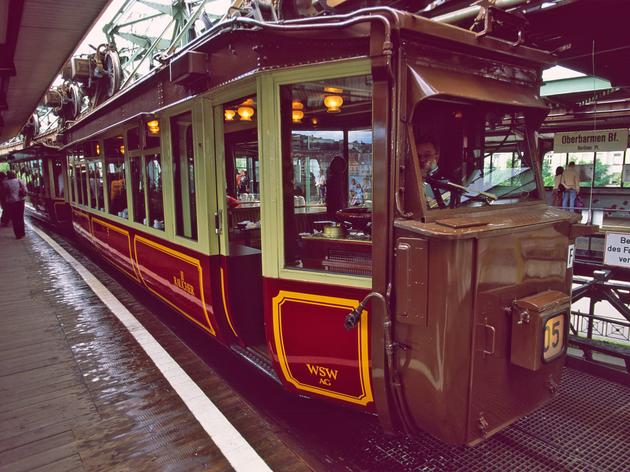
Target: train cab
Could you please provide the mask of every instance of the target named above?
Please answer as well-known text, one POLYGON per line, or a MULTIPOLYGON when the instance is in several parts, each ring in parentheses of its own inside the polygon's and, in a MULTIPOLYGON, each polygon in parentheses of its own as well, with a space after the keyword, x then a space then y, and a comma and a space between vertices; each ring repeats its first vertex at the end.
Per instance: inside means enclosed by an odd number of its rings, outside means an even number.
POLYGON ((394 224, 394 318, 396 342, 405 347, 397 350, 396 367, 402 386, 398 395, 403 419, 453 441, 474 444, 552 398, 559 384, 568 335, 572 248, 571 228, 577 221, 576 215, 549 208, 543 200, 539 161, 534 132, 546 114, 545 102, 512 77, 509 83, 501 77, 485 78, 473 67, 455 72, 413 65, 409 67, 408 110, 410 121, 407 127, 409 151, 406 163, 404 208, 394 224), (422 406, 408 398, 424 398, 422 406))

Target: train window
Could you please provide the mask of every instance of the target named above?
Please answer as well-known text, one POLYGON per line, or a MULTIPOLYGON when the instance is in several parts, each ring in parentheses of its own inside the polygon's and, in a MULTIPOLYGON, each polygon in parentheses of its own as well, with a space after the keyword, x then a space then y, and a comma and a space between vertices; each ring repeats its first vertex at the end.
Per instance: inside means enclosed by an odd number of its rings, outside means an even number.
POLYGON ((285 267, 371 276, 372 142, 371 122, 372 84, 370 75, 282 86, 281 93, 283 156, 283 178, 285 237, 285 267))
POLYGON ((145 193, 143 157, 141 156, 135 156, 130 158, 131 174, 132 203, 134 212, 134 221, 146 225, 147 223, 145 203, 145 193))
POLYGON ((104 141, 106 182, 109 192, 109 213, 124 218, 128 218, 127 197, 126 193, 125 172, 125 150, 122 136, 117 136, 104 141))
POLYGON ((36 159, 34 160, 26 161, 22 166, 21 171, 23 175, 22 178, 26 184, 28 192, 35 194, 41 194, 45 193, 45 186, 43 176, 43 165, 41 159, 36 159))
POLYGON ((148 209, 148 221, 154 229, 165 230, 162 182, 162 170, 159 154, 145 156, 146 166, 145 166, 148 209))
POLYGON ((257 98, 254 94, 228 103, 223 105, 225 164, 228 232, 228 239, 231 244, 252 248, 257 250, 261 250, 261 205, 260 196, 258 192, 258 171, 259 167, 257 121, 258 117, 257 98))
POLYGON ((488 109, 467 104, 433 101, 428 101, 419 105, 414 116, 415 147, 428 210, 489 205, 512 204, 539 198, 531 156, 526 139, 527 131, 527 119, 525 113, 516 110, 488 109))
POLYGON ((83 185, 81 177, 81 168, 80 163, 78 157, 75 161, 75 174, 77 182, 77 203, 81 205, 84 204, 83 193, 83 185))
POLYGON ((173 181, 175 198, 174 199, 176 230, 176 234, 197 241, 196 195, 195 188, 195 157, 192 132, 192 114, 188 112, 171 118, 171 134, 173 162, 173 181))
POLYGON ((75 175, 75 158, 73 154, 68 154, 68 176, 69 180, 70 200, 71 201, 76 203, 77 201, 75 191, 76 182, 75 175))
POLYGON ((92 160, 88 162, 90 198, 90 206, 104 212, 103 178, 102 169, 102 162, 99 160, 92 160))
POLYGON ((63 167, 61 159, 54 159, 52 165, 53 180, 54 190, 54 196, 58 198, 63 198, 65 194, 65 186, 63 172, 63 167))
MULTIPOLYGON (((160 146, 160 130, 159 125, 156 127, 149 127, 147 124, 145 135, 145 140, 143 148, 145 149, 156 148, 160 146)), ((148 123, 159 123, 159 120, 153 120, 148 123)))
POLYGON ((82 190, 82 200, 84 205, 88 205, 88 179, 87 164, 85 160, 81 159, 79 164, 80 170, 79 175, 80 175, 82 190))
POLYGON ((135 127, 127 130, 127 146, 130 151, 138 150, 140 147, 139 127, 135 127))

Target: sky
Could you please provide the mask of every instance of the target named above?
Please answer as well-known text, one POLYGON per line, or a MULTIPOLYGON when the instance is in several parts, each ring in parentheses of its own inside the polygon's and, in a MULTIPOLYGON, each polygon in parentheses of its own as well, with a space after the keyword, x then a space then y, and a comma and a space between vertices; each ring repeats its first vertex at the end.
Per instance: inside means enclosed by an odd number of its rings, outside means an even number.
MULTIPOLYGON (((89 44, 96 46, 105 42, 106 38, 102 30, 104 26, 112 20, 118 11, 124 4, 126 0, 112 0, 108 6, 87 35, 85 40, 80 44, 73 55, 93 52, 93 49, 89 47, 89 44)), ((229 6, 232 2, 229 0, 208 0, 206 6, 206 10, 209 14, 222 15, 226 12, 229 6)), ((141 4, 134 2, 133 9, 138 12, 147 11, 154 11, 141 4)), ((172 4, 171 0, 152 0, 156 3, 167 5, 172 4)), ((155 31, 148 31, 156 36, 161 31, 156 27, 155 31)))

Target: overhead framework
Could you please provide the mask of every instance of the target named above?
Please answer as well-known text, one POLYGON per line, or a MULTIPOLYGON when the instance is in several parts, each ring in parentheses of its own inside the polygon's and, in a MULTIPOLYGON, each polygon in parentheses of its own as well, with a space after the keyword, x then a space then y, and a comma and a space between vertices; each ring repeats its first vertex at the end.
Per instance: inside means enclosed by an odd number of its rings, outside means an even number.
MULTIPOLYGON (((92 45, 93 52, 71 58, 62 69, 62 80, 48 91, 33 114, 34 104, 23 117, 18 130, 23 126, 22 135, 12 134, 16 145, 34 137, 52 140, 56 131, 75 119, 84 111, 98 106, 116 93, 156 68, 162 67, 174 52, 212 28, 223 19, 235 16, 247 17, 266 22, 282 22, 310 16, 344 14, 363 7, 384 6, 410 11, 437 21, 450 23, 477 32, 481 39, 486 33, 554 52, 561 64, 584 73, 586 78, 550 85, 543 92, 553 109, 550 118, 543 126, 549 130, 562 128, 578 122, 588 123, 595 114, 617 126, 629 125, 627 112, 630 107, 630 46, 625 35, 625 8, 628 0, 608 0, 604 2, 585 0, 391 0, 232 0, 226 10, 227 0, 126 0, 103 27, 104 38, 102 43, 92 45)), ((1 98, 13 65, 0 63, 0 112, 7 106, 1 98)), ((6 33, 10 44, 13 30, 0 22, 0 33, 6 33)), ((23 2, 7 0, 12 9, 23 2)), ((30 94, 27 99, 35 101, 40 99, 30 94)), ((38 0, 26 0, 26 7, 38 0)), ((0 113, 0 130, 3 125, 0 113)))
POLYGON ((173 2, 163 2, 143 0, 126 0, 103 28, 104 40, 101 44, 90 44, 93 52, 72 57, 61 70, 61 80, 47 91, 42 101, 22 129, 21 136, 16 137, 15 141, 28 143, 35 136, 44 135, 54 139, 54 132, 77 118, 83 111, 97 107, 106 100, 156 67, 161 66, 166 57, 213 26, 223 15, 211 14, 212 5, 220 0, 177 0, 173 2))

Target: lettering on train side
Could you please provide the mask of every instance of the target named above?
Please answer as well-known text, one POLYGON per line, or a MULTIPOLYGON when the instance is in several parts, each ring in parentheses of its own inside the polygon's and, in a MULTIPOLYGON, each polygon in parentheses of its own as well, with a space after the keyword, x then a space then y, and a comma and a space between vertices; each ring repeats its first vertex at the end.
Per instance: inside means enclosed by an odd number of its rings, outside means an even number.
POLYGON ((320 366, 316 365, 312 365, 307 363, 306 365, 310 373, 315 376, 319 378, 319 384, 327 386, 332 386, 332 381, 337 379, 338 370, 320 366))
POLYGON ((179 276, 175 275, 173 277, 173 283, 178 287, 190 294, 190 295, 195 296, 195 293, 194 288, 191 284, 186 282, 185 279, 184 272, 180 270, 179 276))

